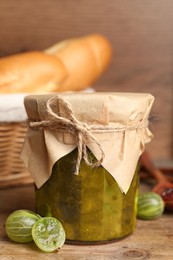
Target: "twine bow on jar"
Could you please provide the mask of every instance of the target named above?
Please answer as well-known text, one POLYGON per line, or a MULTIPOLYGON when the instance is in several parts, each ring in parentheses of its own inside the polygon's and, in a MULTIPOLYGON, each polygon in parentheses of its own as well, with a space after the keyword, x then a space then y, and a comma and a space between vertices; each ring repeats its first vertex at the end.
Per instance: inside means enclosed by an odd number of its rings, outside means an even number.
POLYGON ((59 131, 68 132, 77 137, 76 139, 78 150, 78 154, 76 164, 75 174, 78 175, 79 173, 80 164, 82 159, 83 158, 86 164, 93 167, 99 167, 103 161, 105 156, 102 145, 99 142, 94 136, 92 132, 93 129, 93 132, 95 128, 94 126, 90 126, 85 123, 78 121, 75 117, 71 108, 70 104, 66 101, 62 99, 58 96, 54 96, 49 99, 46 104, 47 112, 49 116, 49 119, 35 122, 30 120, 29 125, 30 127, 35 130, 43 128, 44 129, 55 130, 59 131), (86 144, 88 138, 89 140, 97 145, 101 153, 101 158, 96 162, 94 162, 90 161, 88 155, 87 150, 87 146, 86 144), (65 110, 66 117, 63 117, 59 115, 54 111, 53 106, 58 106, 59 104, 63 104, 62 105, 65 110))

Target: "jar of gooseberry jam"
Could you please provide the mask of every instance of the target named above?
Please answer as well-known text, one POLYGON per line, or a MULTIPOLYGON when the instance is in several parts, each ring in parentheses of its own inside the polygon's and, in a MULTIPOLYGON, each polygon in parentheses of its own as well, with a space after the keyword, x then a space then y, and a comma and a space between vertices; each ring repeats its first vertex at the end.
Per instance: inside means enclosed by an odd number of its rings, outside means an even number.
MULTIPOLYGON (((77 153, 77 149, 57 161, 53 167, 52 174, 48 181, 39 189, 36 188, 36 208, 38 213, 42 216, 53 216, 60 220, 64 227, 66 232, 67 241, 74 243, 99 243, 117 239, 124 237, 130 234, 135 230, 136 222, 136 206, 135 199, 137 195, 138 187, 138 171, 137 169, 134 175, 133 180, 127 194, 124 194, 120 189, 113 177, 101 166, 97 168, 92 168, 83 161, 81 163, 79 175, 75 175, 74 171, 76 163, 77 153)), ((89 154, 95 159, 92 153, 89 154)))
POLYGON ((42 216, 52 216, 58 219, 64 227, 66 234, 67 241, 73 243, 103 243, 122 238, 130 234, 135 230, 136 222, 136 200, 138 189, 138 161, 140 156, 144 150, 145 144, 151 140, 152 135, 148 127, 148 118, 154 100, 153 95, 138 93, 54 93, 47 95, 30 95, 25 98, 25 106, 28 116, 29 128, 25 141, 22 156, 26 166, 32 175, 36 185, 36 211, 42 216))

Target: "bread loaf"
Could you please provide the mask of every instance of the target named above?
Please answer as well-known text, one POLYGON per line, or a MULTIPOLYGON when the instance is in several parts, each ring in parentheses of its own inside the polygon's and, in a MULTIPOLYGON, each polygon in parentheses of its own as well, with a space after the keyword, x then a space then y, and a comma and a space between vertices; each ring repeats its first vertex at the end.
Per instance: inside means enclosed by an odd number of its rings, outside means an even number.
POLYGON ((109 64, 111 59, 112 53, 112 49, 110 44, 108 40, 103 36, 99 34, 93 34, 82 37, 69 39, 64 41, 60 42, 45 50, 45 53, 55 56, 61 60, 65 66, 67 70, 68 76, 61 84, 59 90, 64 91, 71 89, 76 90, 80 90, 92 85, 101 75, 105 71, 109 64))
POLYGON ((20 92, 27 93, 35 92, 40 93, 82 90, 92 85, 102 74, 110 63, 112 50, 109 41, 104 36, 97 34, 92 34, 86 36, 62 41, 43 51, 35 51, 18 54, 7 57, 0 58, 0 93, 16 93, 20 92))
POLYGON ((16 93, 21 92, 25 93, 38 92, 48 92, 57 91, 60 85, 67 76, 67 71, 63 63, 56 57, 47 54, 42 52, 38 52, 30 52, 8 56, 0 59, 0 93, 16 93))

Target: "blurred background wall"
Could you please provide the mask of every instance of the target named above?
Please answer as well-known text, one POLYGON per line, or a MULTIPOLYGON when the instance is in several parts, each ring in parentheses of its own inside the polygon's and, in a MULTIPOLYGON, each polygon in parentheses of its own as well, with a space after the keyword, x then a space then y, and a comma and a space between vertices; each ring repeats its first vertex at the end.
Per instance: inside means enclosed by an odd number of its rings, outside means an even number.
POLYGON ((64 0, 60 1, 56 0, 0 0, 0 56, 4 56, 20 52, 32 50, 41 50, 48 47, 53 44, 64 39, 97 32, 103 34, 111 41, 113 48, 113 56, 111 65, 107 71, 93 86, 97 91, 142 92, 149 92, 154 95, 156 99, 152 112, 152 114, 157 116, 158 121, 151 126, 154 136, 153 141, 147 146, 153 158, 158 161, 173 159, 173 14, 173 0, 147 0, 143 1, 135 0, 131 1, 127 0, 109 0, 105 1, 101 0, 64 0))

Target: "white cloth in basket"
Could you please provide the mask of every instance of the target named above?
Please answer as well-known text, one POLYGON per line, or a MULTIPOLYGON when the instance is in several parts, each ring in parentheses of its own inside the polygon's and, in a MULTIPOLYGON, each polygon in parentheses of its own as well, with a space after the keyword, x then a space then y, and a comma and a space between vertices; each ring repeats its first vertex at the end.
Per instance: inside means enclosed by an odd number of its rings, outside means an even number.
POLYGON ((22 122, 26 120, 27 118, 27 117, 24 106, 24 97, 28 94, 24 94, 20 93, 21 94, 4 94, 0 95, 0 122, 22 122))

